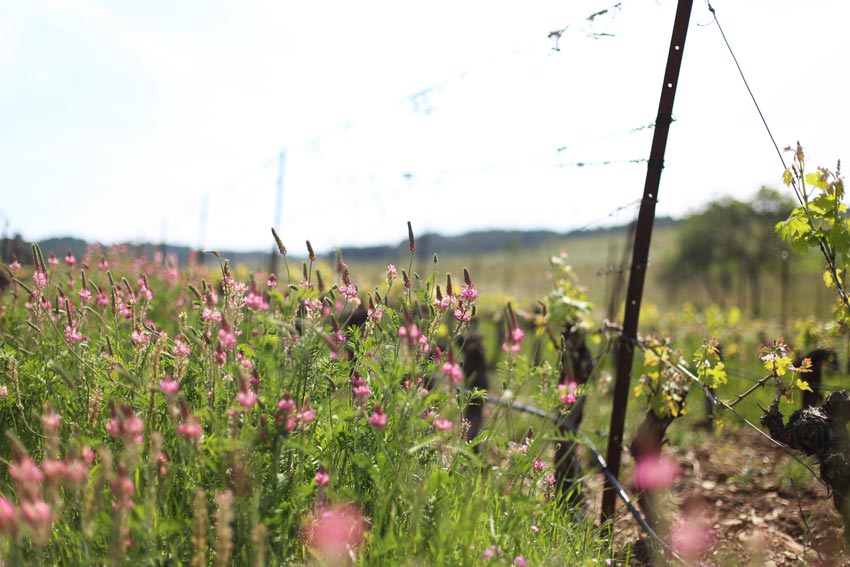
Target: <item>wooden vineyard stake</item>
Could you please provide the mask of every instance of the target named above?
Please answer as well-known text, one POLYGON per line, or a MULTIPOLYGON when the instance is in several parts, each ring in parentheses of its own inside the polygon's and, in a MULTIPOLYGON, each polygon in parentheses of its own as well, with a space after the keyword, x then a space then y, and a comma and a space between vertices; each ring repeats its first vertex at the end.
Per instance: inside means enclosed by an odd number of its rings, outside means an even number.
MULTIPOLYGON (((657 196, 664 159, 674 100, 693 0, 679 0, 675 18, 663 84, 654 131, 643 196, 637 222, 627 293, 622 334, 617 349, 616 377, 612 415, 607 450, 607 463, 610 471, 618 478, 620 469, 624 426, 630 386, 635 344, 650 244, 655 214, 657 196)), ((617 494, 611 482, 606 477, 601 513, 603 522, 613 517, 617 494)))

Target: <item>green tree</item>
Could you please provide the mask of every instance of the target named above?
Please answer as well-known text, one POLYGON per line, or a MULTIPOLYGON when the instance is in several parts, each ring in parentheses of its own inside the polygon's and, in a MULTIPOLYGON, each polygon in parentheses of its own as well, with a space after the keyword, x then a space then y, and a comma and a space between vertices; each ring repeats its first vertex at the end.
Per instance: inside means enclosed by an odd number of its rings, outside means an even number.
POLYGON ((752 316, 760 316, 762 311, 761 276, 764 272, 788 273, 782 269, 782 262, 787 262, 788 250, 774 232, 775 223, 786 218, 794 206, 793 200, 774 189, 763 186, 752 199, 743 202, 728 196, 710 203, 703 209, 683 219, 675 253, 663 268, 664 281, 670 291, 675 292, 683 286, 698 283, 714 301, 722 305, 737 288, 738 293, 737 304, 749 305, 752 316))

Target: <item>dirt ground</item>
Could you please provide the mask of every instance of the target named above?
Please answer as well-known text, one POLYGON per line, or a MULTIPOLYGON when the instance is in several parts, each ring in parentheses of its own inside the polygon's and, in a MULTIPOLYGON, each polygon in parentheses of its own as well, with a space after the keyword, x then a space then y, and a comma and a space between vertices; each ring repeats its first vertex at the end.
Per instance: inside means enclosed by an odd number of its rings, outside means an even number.
MULTIPOLYGON (((788 454, 750 428, 742 428, 715 436, 710 434, 696 447, 665 447, 665 454, 680 464, 681 473, 673 486, 658 497, 668 527, 675 525, 690 510, 708 529, 712 545, 706 554, 688 563, 693 565, 732 566, 754 565, 769 567, 850 565, 850 554, 843 550, 843 521, 835 510, 827 489, 788 454)), ((669 562, 662 558, 650 559, 645 534, 637 527, 637 523, 621 503, 615 525, 615 539, 621 544, 632 543, 635 556, 630 559, 629 565, 665 565, 669 562)), ((806 460, 817 474, 817 465, 806 460)), ((633 495, 634 487, 625 484, 633 495)), ((672 538, 669 528, 666 538, 672 538)))

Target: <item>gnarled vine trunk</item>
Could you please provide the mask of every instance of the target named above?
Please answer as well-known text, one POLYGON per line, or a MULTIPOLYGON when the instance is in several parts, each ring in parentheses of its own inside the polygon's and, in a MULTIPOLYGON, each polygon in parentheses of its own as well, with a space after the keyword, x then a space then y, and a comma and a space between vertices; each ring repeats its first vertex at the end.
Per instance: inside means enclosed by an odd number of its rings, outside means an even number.
POLYGON ((817 458, 820 468, 820 475, 832 492, 834 505, 844 521, 844 530, 845 542, 850 543, 850 451, 850 436, 847 431, 847 424, 850 419, 850 393, 842 390, 831 394, 822 405, 795 411, 786 424, 777 403, 772 404, 767 413, 761 418, 761 422, 768 430, 773 439, 789 447, 817 458))
MULTIPOLYGON (((556 484, 561 498, 571 504, 579 504, 583 502, 580 483, 583 476, 583 471, 577 451, 577 442, 573 440, 562 440, 557 445, 554 458, 556 484)), ((590 379, 594 366, 592 355, 586 345, 585 336, 581 330, 566 329, 563 334, 564 340, 564 351, 562 357, 560 384, 574 382, 578 385, 585 384, 590 379)), ((585 398, 581 397, 570 411, 567 421, 573 430, 577 430, 582 421, 585 398)), ((563 437, 569 435, 567 428, 559 428, 563 437)))

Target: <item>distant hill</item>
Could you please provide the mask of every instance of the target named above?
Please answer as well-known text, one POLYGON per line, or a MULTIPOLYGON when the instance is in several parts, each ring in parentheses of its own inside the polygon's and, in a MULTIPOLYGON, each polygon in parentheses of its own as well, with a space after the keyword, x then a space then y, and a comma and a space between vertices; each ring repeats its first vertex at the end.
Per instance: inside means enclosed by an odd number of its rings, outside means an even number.
MULTIPOLYGON (((417 254, 428 255, 435 253, 441 256, 480 254, 536 248, 555 240, 590 237, 625 232, 629 224, 586 230, 575 230, 563 233, 545 230, 482 230, 451 236, 429 233, 416 236, 417 254)), ((343 258, 355 261, 393 261, 408 253, 408 241, 405 239, 397 244, 365 247, 342 247, 343 258)), ((43 240, 39 244, 45 256, 52 251, 61 258, 69 250, 78 258, 82 257, 89 245, 86 241, 71 237, 57 237, 43 240)), ((185 264, 191 251, 191 247, 146 243, 126 243, 130 250, 151 256, 157 251, 176 255, 179 264, 185 264)), ((22 263, 32 263, 31 244, 18 236, 3 239, 0 251, 4 262, 9 263, 13 252, 22 263)), ((233 263, 241 263, 257 267, 266 265, 271 251, 271 246, 268 250, 243 252, 220 250, 221 257, 229 258, 233 263)), ((654 225, 659 228, 679 222, 671 217, 657 217, 654 225)), ((333 259, 334 253, 325 255, 333 259)))

